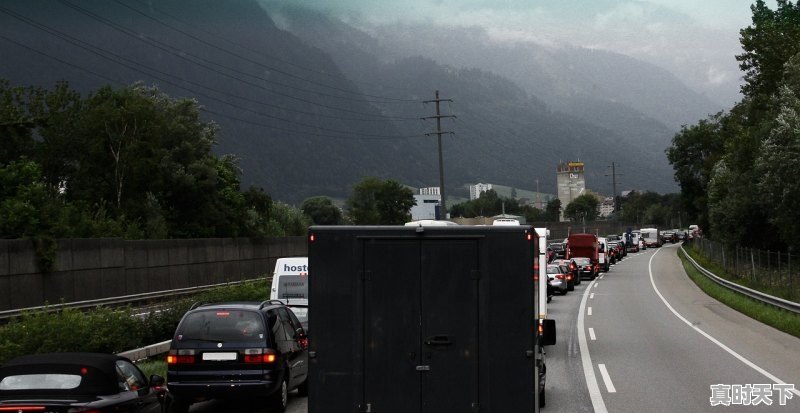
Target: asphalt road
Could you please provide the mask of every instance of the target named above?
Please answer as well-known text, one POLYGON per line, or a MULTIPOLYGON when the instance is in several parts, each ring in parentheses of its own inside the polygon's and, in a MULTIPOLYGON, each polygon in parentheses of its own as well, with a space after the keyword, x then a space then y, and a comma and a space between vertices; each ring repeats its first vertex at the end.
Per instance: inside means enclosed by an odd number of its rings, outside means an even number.
POLYGON ((558 344, 548 350, 547 412, 669 412, 680 411, 691 412, 800 411, 800 340, 749 318, 708 297, 687 277, 676 254, 677 244, 629 256, 593 283, 584 283, 564 297, 556 296, 549 307, 550 317, 557 320, 558 344), (743 405, 711 406, 712 385, 765 385, 771 393, 772 405, 747 406, 743 405), (778 393, 772 386, 782 382, 794 384, 795 391, 783 407, 779 405, 778 393))
MULTIPOLYGON (((781 412, 800 412, 800 340, 749 318, 708 297, 687 277, 677 256, 677 244, 630 255, 593 282, 585 281, 567 296, 556 296, 548 306, 549 316, 557 321, 557 344, 547 348, 547 404, 543 412, 781 412), (711 406, 712 385, 731 385, 767 384, 772 394, 772 405, 747 406, 741 405, 711 406), (782 382, 794 385, 795 390, 784 406, 780 406, 777 393, 772 386, 782 382)), ((192 406, 192 413, 268 413, 257 401, 239 401, 235 404, 213 401, 192 406)), ((307 413, 307 399, 290 393, 289 413, 307 413)))
MULTIPOLYGON (((190 409, 190 413, 272 413, 263 406, 263 401, 255 399, 253 400, 238 400, 234 401, 218 400, 213 400, 192 405, 190 409)), ((285 413, 306 413, 308 409, 308 401, 307 397, 300 397, 294 391, 289 393, 289 399, 288 406, 285 413)))

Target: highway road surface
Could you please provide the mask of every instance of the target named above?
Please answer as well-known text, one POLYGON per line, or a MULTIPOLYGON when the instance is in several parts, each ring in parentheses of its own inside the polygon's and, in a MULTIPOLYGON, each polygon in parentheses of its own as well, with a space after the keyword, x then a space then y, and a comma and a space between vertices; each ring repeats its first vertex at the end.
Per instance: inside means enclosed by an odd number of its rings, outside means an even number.
POLYGON ((763 411, 800 412, 800 340, 751 319, 708 297, 686 275, 677 254, 678 245, 667 246, 630 255, 593 282, 584 282, 566 296, 556 296, 550 304, 548 317, 557 319, 558 344, 547 349, 547 405, 544 412, 740 412, 763 411), (793 385, 794 391, 782 390, 786 385, 793 385), (780 406, 780 392, 785 398, 785 405, 780 406), (744 404, 758 401, 758 406, 744 404), (712 406, 711 395, 718 404, 712 406))
MULTIPOLYGON (((800 340, 751 319, 708 297, 687 277, 677 255, 678 245, 669 245, 630 255, 593 282, 585 280, 566 296, 555 296, 549 305, 549 317, 557 320, 557 344, 547 348, 547 404, 542 412, 800 412, 800 340), (718 404, 712 407, 712 395, 718 404), (794 390, 780 390, 793 385, 794 390), (758 406, 742 404, 757 402, 758 406)), ((235 404, 212 401, 192 406, 192 413, 231 413, 266 412, 257 401, 241 401, 235 404)), ((288 413, 307 413, 307 398, 291 394, 288 413)))

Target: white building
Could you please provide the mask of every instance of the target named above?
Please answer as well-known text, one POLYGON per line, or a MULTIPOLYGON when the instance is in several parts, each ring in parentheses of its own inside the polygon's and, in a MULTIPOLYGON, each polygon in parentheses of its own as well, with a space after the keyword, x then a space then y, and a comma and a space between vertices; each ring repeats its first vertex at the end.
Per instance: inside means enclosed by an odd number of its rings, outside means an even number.
POLYGON ((576 161, 578 162, 570 162, 559 164, 557 170, 557 183, 558 197, 561 202, 561 208, 560 221, 567 221, 563 214, 567 206, 576 198, 584 194, 586 187, 584 172, 584 162, 576 161))
POLYGON ((424 188, 419 188, 419 194, 422 195, 435 195, 440 196, 440 188, 438 187, 428 187, 424 188))
POLYGON ((410 209, 411 219, 415 221, 418 220, 430 219, 432 220, 436 219, 436 210, 440 203, 440 195, 436 194, 437 195, 413 195, 417 204, 410 209))
POLYGON ((470 185, 470 200, 475 200, 479 198, 481 193, 485 192, 492 189, 492 184, 485 184, 479 183, 475 185, 470 185))
POLYGON ((614 211, 614 197, 606 197, 600 205, 599 208, 599 217, 609 217, 614 211))

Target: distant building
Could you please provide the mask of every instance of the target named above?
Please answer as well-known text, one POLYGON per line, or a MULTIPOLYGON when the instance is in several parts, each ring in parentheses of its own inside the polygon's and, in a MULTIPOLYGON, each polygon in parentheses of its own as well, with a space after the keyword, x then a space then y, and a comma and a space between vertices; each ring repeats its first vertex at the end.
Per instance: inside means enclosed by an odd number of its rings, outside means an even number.
POLYGON ((470 200, 475 200, 479 198, 482 193, 492 189, 492 184, 487 184, 477 183, 479 184, 469 186, 470 192, 470 200))
POLYGON ((581 195, 585 193, 586 187, 584 173, 584 163, 579 161, 559 164, 557 170, 557 185, 558 197, 561 202, 561 207, 560 222, 568 221, 564 218, 563 213, 566 208, 573 200, 581 195))
POLYGON ((609 216, 613 214, 614 210, 614 197, 606 197, 602 202, 599 207, 599 216, 604 218, 609 216))
POLYGON ((436 213, 437 209, 440 204, 440 195, 436 194, 437 195, 413 195, 417 205, 411 207, 410 211, 412 220, 433 219, 437 219, 436 213))
POLYGON ((440 187, 427 187, 423 188, 419 188, 419 194, 422 195, 435 195, 440 196, 440 187))

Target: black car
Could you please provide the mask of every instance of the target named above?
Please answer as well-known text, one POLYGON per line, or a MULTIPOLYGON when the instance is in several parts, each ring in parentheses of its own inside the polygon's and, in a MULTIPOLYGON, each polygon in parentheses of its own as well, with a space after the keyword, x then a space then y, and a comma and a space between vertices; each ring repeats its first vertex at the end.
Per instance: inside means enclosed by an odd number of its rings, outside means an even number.
POLYGON ((554 255, 554 259, 561 259, 565 258, 565 252, 564 245, 561 243, 551 243, 547 246, 553 251, 554 255))
POLYGON ((599 265, 593 262, 592 259, 584 257, 576 257, 571 260, 577 270, 577 279, 580 279, 584 277, 594 280, 599 273, 599 265))
POLYGON ((154 374, 148 381, 140 370, 127 358, 108 354, 88 353, 51 353, 17 357, 0 366, 0 411, 19 412, 50 412, 54 413, 83 412, 109 413, 114 412, 149 413, 166 412, 165 402, 164 378, 154 374))
POLYGON ((269 408, 276 412, 284 411, 288 401, 288 392, 296 388, 301 396, 307 395, 308 355, 308 339, 301 323, 293 312, 277 299, 263 302, 224 303, 196 305, 185 314, 178 326, 172 341, 168 357, 167 385, 171 398, 170 404, 172 412, 186 412, 191 403, 211 399, 253 398, 259 400, 265 399, 269 408))

